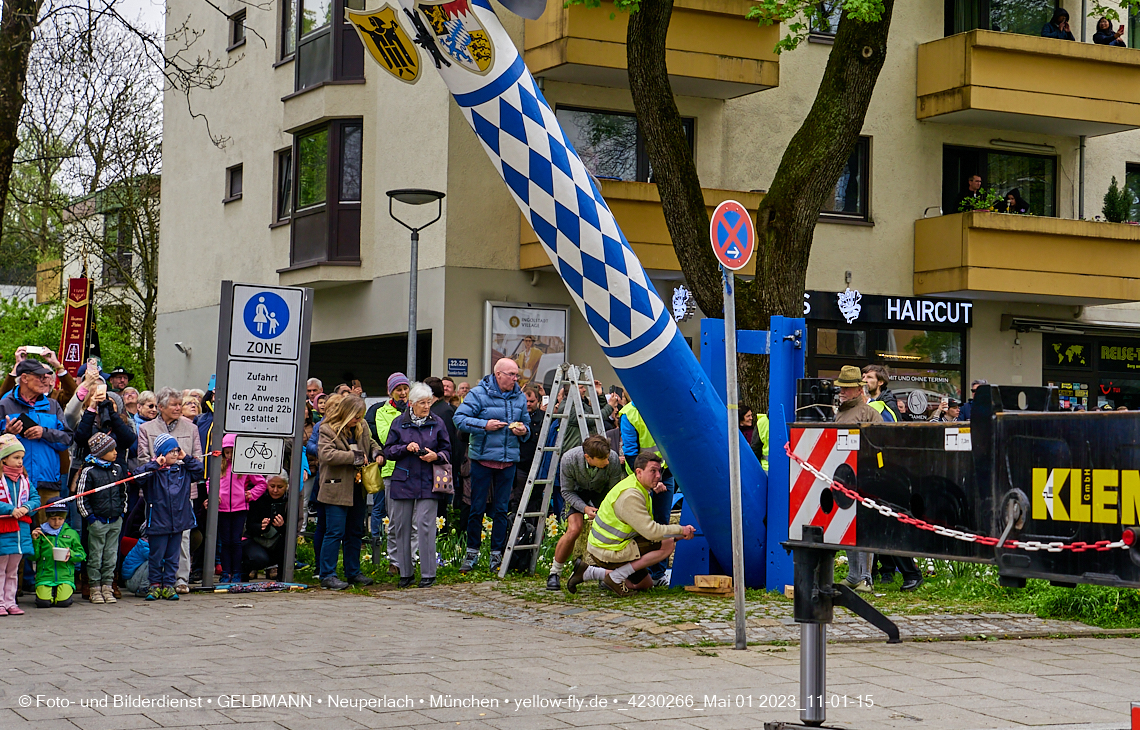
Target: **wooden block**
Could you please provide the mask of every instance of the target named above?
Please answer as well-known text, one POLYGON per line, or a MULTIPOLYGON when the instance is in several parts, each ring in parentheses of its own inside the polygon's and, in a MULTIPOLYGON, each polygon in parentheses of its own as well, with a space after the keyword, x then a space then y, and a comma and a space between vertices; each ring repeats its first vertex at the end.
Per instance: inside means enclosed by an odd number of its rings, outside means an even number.
POLYGON ((685 591, 701 595, 705 595, 725 597, 730 597, 734 595, 732 588, 704 588, 693 586, 685 586, 685 591))
POLYGON ((791 585, 786 585, 784 589, 784 593, 785 597, 790 599, 794 599, 794 587, 791 585))
POLYGON ((694 586, 700 588, 718 588, 716 589, 726 588, 731 589, 733 585, 732 577, 724 575, 694 575, 694 586))

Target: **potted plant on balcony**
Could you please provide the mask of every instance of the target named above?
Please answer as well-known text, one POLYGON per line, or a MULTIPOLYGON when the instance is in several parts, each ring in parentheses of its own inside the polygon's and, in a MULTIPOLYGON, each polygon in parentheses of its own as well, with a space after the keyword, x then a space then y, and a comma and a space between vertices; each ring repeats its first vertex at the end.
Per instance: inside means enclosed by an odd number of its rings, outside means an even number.
POLYGON ((975 196, 963 198, 959 204, 958 212, 975 211, 993 211, 998 203, 1002 201, 1002 196, 1000 196, 996 190, 989 188, 980 188, 975 196))
POLYGON ((1113 175, 1110 186, 1103 199, 1102 213, 1107 221, 1119 223, 1128 221, 1132 202, 1131 191, 1121 189, 1118 185, 1117 180, 1113 175))

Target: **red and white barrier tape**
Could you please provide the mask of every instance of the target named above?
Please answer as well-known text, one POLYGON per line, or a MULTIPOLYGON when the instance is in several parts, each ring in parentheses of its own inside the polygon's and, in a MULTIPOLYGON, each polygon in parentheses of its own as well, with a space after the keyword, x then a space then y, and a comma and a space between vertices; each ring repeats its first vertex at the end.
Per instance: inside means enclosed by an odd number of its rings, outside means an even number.
MULTIPOLYGON (((999 538, 984 536, 932 524, 896 511, 888 506, 866 497, 830 478, 792 451, 790 444, 786 444, 784 448, 789 457, 799 464, 801 468, 863 506, 876 511, 882 515, 925 531, 966 542, 974 542, 989 546, 998 546, 999 538)), ((1057 542, 1022 541, 1007 539, 1002 547, 1006 549, 1019 549, 1032 552, 1043 551, 1058 553, 1068 550, 1077 553, 1090 550, 1105 551, 1116 549, 1128 549, 1129 545, 1122 539, 1114 542, 1105 540, 1092 543, 1077 541, 1069 543, 1057 542)))
MULTIPOLYGON (((44 504, 29 512, 29 514, 42 510, 49 506, 53 506, 70 502, 80 497, 96 493, 135 480, 153 473, 149 471, 139 473, 106 485, 67 497, 62 499, 58 499, 48 504, 44 504)), ((207 453, 202 456, 221 456, 221 451, 207 453)), ((9 514, 4 515, 0 515, 0 519, 13 517, 9 514)), ((168 467, 162 467, 160 469, 170 468, 168 467)))

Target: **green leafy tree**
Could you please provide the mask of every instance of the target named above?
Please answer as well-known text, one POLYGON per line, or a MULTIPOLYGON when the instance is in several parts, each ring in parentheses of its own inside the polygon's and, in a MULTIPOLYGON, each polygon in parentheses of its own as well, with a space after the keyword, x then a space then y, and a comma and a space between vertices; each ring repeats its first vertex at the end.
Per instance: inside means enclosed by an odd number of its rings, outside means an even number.
MULTIPOLYGON (((94 281, 96 311, 113 322, 109 330, 132 334, 137 372, 146 383, 154 382, 154 346, 157 319, 162 80, 129 32, 114 24, 98 24, 87 29, 52 23, 45 26, 29 62, 31 70, 22 123, 24 145, 7 214, 16 224, 5 227, 4 240, 16 240, 26 260, 34 249, 39 262, 54 261, 71 276, 84 272, 94 281)), ((114 352, 113 336, 107 346, 112 365, 126 364, 127 358, 114 352)))
POLYGON ((1132 194, 1128 189, 1122 189, 1118 186, 1117 179, 1113 176, 1109 187, 1103 199, 1103 206, 1102 211, 1106 221, 1119 223, 1128 220, 1132 205, 1132 194))
MULTIPOLYGON (((15 350, 22 345, 44 346, 56 350, 60 343, 63 319, 63 305, 58 302, 40 305, 9 299, 0 299, 0 320, 5 324, 0 330, 0 363, 7 373, 13 367, 15 350)), ((131 333, 110 315, 97 311, 97 326, 103 363, 124 367, 132 373, 141 373, 143 364, 131 333)), ((152 385, 154 381, 147 381, 146 386, 152 385)))
MULTIPOLYGON (((812 107, 786 148, 757 216, 756 279, 737 282, 737 325, 743 329, 767 329, 771 315, 801 316, 808 261, 818 214, 855 148, 880 71, 884 65, 894 0, 843 0, 835 40, 812 107)), ((616 9, 631 12, 627 34, 627 62, 631 93, 668 228, 683 272, 700 308, 712 317, 723 310, 721 274, 708 242, 709 220, 694 159, 669 80, 665 49, 674 0, 615 0, 616 9)), ((776 49, 779 53, 794 49, 808 36, 813 14, 834 17, 835 5, 820 11, 818 2, 806 0, 762 0, 749 14, 761 24, 783 23, 787 31, 776 49)), ((739 355, 741 398, 762 409, 767 406, 767 356, 739 355)), ((569 0, 596 7, 599 0, 569 0)))

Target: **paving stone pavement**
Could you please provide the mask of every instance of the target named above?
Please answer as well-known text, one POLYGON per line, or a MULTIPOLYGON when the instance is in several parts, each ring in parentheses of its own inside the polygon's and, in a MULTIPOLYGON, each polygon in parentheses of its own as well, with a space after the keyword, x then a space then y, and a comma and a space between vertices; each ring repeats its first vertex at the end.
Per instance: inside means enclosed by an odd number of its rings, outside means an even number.
MULTIPOLYGON (((394 593, 393 600, 411 600, 420 604, 597 638, 616 639, 640 647, 733 644, 735 639, 733 602, 726 598, 675 595, 651 593, 631 599, 619 599, 585 584, 573 600, 561 592, 536 591, 532 582, 509 581, 500 583, 455 584, 412 593, 394 593)), ((1104 629, 1072 621, 1044 620, 1030 614, 1002 613, 959 614, 890 615, 904 640, 941 640, 1116 635, 1139 635, 1138 629, 1104 629)), ((800 630, 793 620, 791 602, 749 602, 746 612, 749 643, 799 643, 800 630)), ((884 634, 867 622, 840 608, 827 634, 832 642, 882 642, 884 634)))
MULTIPOLYGON (((370 597, 311 591, 298 594, 193 595, 181 601, 148 603, 130 597, 111 606, 76 605, 70 609, 30 610, 26 616, 0 619, 6 641, 0 642, 0 729, 200 728, 232 724, 246 730, 306 730, 310 728, 412 728, 710 730, 763 727, 765 722, 794 721, 799 669, 796 647, 765 646, 737 652, 726 648, 639 648, 620 638, 571 636, 536 625, 469 615, 426 606, 440 592, 416 591, 370 597)), ((1115 637, 974 642, 843 643, 828 647, 829 725, 853 729, 920 728, 960 730, 1072 725, 1083 730, 1127 729, 1129 701, 1140 701, 1140 639, 1115 637)))

